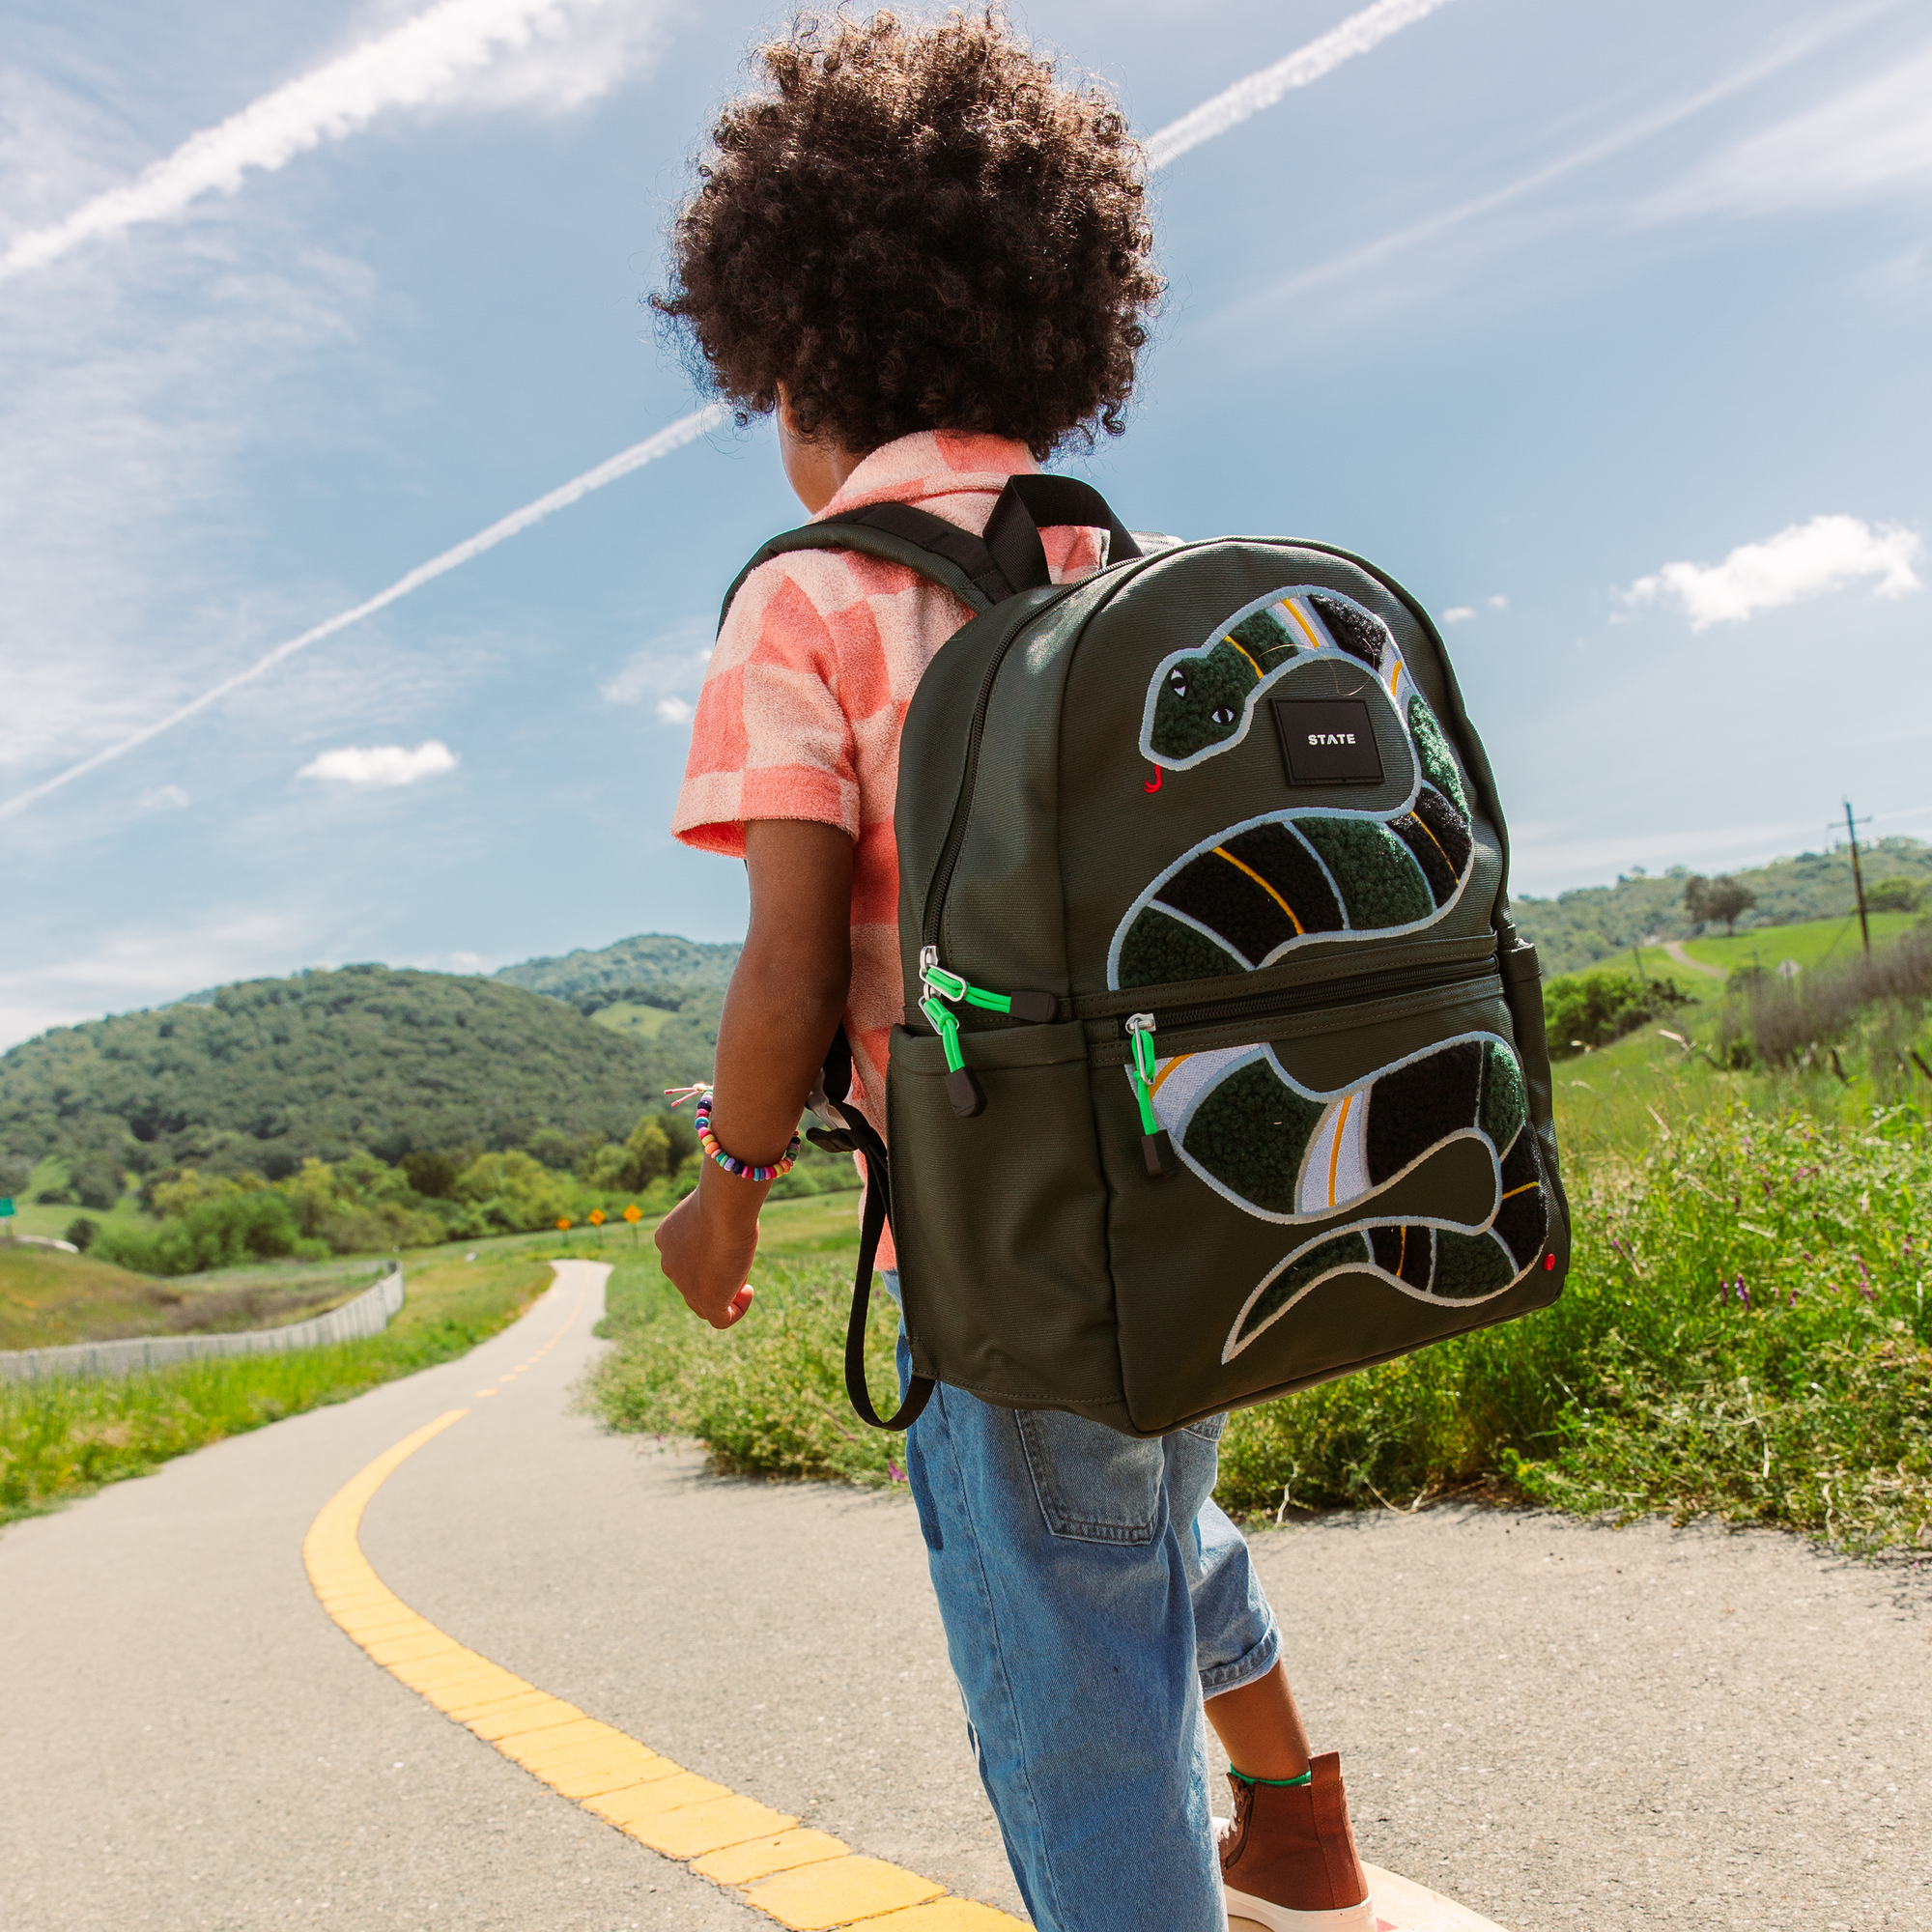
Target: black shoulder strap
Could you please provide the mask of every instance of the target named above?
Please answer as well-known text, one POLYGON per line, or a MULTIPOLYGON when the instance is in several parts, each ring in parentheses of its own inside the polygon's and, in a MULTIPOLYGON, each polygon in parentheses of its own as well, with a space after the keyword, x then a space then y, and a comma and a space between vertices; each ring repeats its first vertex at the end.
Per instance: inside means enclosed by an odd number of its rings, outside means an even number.
POLYGON ((886 1146, 869 1121, 850 1102, 851 1060, 848 1040, 841 1025, 831 1043, 811 1104, 823 1119, 828 1109, 845 1123, 842 1127, 809 1129, 809 1138, 828 1151, 860 1152, 865 1158, 867 1182, 845 1351, 845 1378, 848 1396, 861 1419, 872 1427, 898 1433, 909 1429, 931 1398, 933 1379, 914 1375, 898 1411, 889 1419, 880 1418, 868 1393, 866 1371, 866 1340, 872 1274, 881 1234, 891 1219, 890 1165, 886 1146))
POLYGON ((752 572, 775 556, 797 551, 835 549, 850 550, 904 565, 952 591, 977 612, 982 612, 1023 590, 1047 585, 1051 579, 1038 530, 1062 525, 1079 525, 1108 529, 1110 563, 1140 556, 1140 549, 1095 489, 1074 478, 1030 473, 1010 477, 994 508, 983 540, 941 518, 907 504, 878 503, 781 533, 761 546, 728 588, 720 614, 720 629, 739 590, 752 572))

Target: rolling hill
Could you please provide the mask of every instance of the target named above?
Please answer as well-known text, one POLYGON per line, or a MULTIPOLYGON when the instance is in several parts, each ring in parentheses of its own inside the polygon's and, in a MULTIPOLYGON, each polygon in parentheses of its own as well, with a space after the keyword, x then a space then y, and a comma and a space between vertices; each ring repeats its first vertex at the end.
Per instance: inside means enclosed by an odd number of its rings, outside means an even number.
POLYGON ((312 1155, 332 1161, 361 1148, 392 1162, 411 1151, 496 1150, 624 1137, 666 1086, 690 1077, 688 1050, 671 1055, 645 1036, 600 1027, 567 1004, 498 980, 366 965, 226 985, 207 1000, 54 1029, 0 1056, 0 1149, 31 1156, 99 1151, 146 1172, 187 1165, 217 1173, 252 1170, 278 1179, 312 1155))

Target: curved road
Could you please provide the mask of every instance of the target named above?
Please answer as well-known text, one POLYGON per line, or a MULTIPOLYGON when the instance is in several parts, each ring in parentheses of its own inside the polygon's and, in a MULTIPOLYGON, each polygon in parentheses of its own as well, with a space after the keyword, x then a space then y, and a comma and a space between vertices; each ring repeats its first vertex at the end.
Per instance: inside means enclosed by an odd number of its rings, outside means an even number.
MULTIPOLYGON (((691 1453, 604 1434, 570 1405, 601 1310, 602 1270, 576 1264, 523 1321, 463 1360, 217 1446, 0 1536, 1 1921, 13 1932, 48 1928, 465 1927, 769 1929, 773 1920, 555 1793, 376 1664, 323 1609, 302 1564, 302 1539, 329 1500, 375 1459, 454 1408, 467 1411, 398 1464, 366 1505, 359 1548, 402 1603, 482 1657, 724 1786, 987 1906, 1019 1910, 966 1749, 915 1520, 903 1497, 709 1478, 691 1453)), ((1366 1854, 1522 1932, 1572 1926, 1644 1929, 1692 1909, 1699 1923, 1808 1932, 1932 1925, 1932 1614, 1918 1577, 1825 1561, 1789 1539, 1639 1526, 1620 1533, 1539 1515, 1442 1509, 1315 1521, 1258 1539, 1319 1743, 1345 1748, 1366 1854)), ((990 1922, 990 1916, 922 1908, 905 1931, 990 1922)))

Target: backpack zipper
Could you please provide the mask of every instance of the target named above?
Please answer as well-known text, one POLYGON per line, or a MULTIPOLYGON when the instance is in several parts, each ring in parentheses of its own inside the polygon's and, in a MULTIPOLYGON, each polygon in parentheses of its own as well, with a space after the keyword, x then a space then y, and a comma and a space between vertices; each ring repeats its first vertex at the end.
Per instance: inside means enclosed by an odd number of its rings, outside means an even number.
POLYGON ((1284 988, 1200 1005, 1163 1008, 1122 1019, 1119 1024, 1122 1037, 1138 1032, 1167 1031, 1234 1021, 1249 1017, 1267 1018, 1302 1011, 1344 1009, 1410 990, 1447 988, 1496 976, 1494 951, 1486 951, 1481 957, 1455 967, 1427 961, 1407 968, 1391 968, 1366 975, 1336 976, 1293 988, 1284 988), (1349 989, 1338 999, 1339 988, 1349 989))

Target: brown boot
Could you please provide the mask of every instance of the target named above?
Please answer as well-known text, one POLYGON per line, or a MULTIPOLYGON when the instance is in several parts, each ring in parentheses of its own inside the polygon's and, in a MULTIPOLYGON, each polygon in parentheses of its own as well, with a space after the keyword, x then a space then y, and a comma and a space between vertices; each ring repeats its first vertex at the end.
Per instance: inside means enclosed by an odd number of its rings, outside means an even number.
POLYGON ((1268 1932, 1377 1932, 1378 1921, 1350 1828, 1337 1753, 1312 1759, 1312 1782, 1299 1787, 1251 1783, 1231 1774, 1236 1815, 1221 1838, 1220 1854, 1228 1912, 1234 1924, 1245 1919, 1268 1932))

